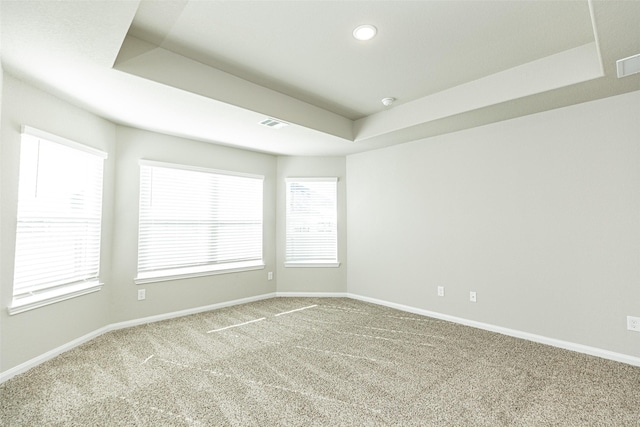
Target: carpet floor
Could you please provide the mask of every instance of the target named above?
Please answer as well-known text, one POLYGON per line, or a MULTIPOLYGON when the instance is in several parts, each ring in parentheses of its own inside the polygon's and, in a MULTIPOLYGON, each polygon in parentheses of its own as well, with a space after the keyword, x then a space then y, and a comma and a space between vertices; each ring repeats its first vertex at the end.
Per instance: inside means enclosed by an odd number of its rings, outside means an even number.
POLYGON ((36 367, 0 385, 0 425, 5 426, 552 426, 640 426, 640 368, 350 299, 275 298, 107 333, 36 367))

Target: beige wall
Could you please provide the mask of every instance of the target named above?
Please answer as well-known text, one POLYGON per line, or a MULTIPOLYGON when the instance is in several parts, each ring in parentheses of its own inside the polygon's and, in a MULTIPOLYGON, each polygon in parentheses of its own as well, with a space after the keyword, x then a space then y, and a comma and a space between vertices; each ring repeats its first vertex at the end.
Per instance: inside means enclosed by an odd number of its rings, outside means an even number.
POLYGON ((348 157, 348 289, 350 293, 634 356, 640 356, 640 334, 626 330, 626 315, 640 316, 640 91, 618 96, 348 157), (469 303, 469 290, 477 291, 477 303, 469 303), (445 297, 437 297, 437 286, 445 286, 445 297))
POLYGON ((2 148, 1 169, 2 195, 0 233, 1 240, 0 295, 0 372, 10 368, 104 326, 109 320, 108 306, 111 281, 110 270, 111 263, 114 181, 115 125, 61 101, 54 97, 34 89, 5 74, 3 83, 1 141, 2 148), (106 151, 110 157, 105 161, 104 178, 103 219, 101 262, 101 280, 106 284, 102 291, 86 295, 11 316, 6 309, 12 299, 19 162, 21 125, 27 125, 106 151))
POLYGON ((346 292, 347 250, 346 217, 346 162, 344 157, 291 157, 284 156, 278 157, 277 228, 277 270, 276 277, 278 285, 278 292, 317 292, 342 293, 346 292), (337 268, 302 268, 284 267, 285 258, 286 190, 285 179, 288 177, 338 177, 338 258, 341 266, 337 268))
POLYGON ((111 321, 116 322, 144 317, 275 292, 276 281, 267 281, 267 271, 274 271, 276 255, 275 236, 275 222, 276 174, 277 160, 275 156, 241 150, 123 127, 117 127, 117 166, 113 266, 113 279, 111 306, 111 321), (139 159, 151 160, 261 175, 265 176, 264 185, 264 234, 263 239, 266 269, 136 285, 133 281, 137 270, 139 179, 139 159), (137 289, 146 289, 146 301, 137 301, 137 289))

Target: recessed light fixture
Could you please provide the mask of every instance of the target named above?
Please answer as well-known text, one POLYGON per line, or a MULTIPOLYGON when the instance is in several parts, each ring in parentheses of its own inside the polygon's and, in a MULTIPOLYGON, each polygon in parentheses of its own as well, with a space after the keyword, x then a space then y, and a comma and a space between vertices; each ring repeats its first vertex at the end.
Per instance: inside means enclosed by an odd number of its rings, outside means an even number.
POLYGON ((377 31, 375 26, 368 24, 364 24, 366 25, 361 25, 354 29, 353 34, 354 38, 358 40, 363 41, 371 40, 376 35, 377 31))

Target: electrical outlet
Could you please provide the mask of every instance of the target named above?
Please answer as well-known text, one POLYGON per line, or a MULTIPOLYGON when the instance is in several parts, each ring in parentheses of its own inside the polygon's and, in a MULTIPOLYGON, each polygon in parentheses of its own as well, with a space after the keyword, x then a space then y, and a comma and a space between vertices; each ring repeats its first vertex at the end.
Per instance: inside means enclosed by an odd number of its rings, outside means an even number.
POLYGON ((640 332, 640 317, 627 316, 627 329, 633 331, 640 332))
POLYGON ((477 302, 477 298, 476 293, 475 291, 470 291, 470 295, 469 298, 471 302, 477 302))
POLYGON ((273 280, 273 272, 268 272, 268 280, 273 280))
POLYGON ((442 286, 438 286, 437 289, 437 294, 439 297, 443 297, 444 295, 444 287, 442 286))
POLYGON ((145 300, 146 296, 146 290, 144 289, 139 289, 138 292, 138 300, 145 300))

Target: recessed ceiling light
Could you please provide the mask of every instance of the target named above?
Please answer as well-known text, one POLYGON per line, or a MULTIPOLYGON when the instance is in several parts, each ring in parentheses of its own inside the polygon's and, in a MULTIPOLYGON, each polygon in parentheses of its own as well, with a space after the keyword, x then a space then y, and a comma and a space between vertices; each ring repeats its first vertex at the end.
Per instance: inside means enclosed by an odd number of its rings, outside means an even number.
POLYGON ((357 40, 366 41, 371 39, 376 36, 377 30, 375 26, 368 24, 364 25, 360 25, 353 31, 353 35, 357 40))

